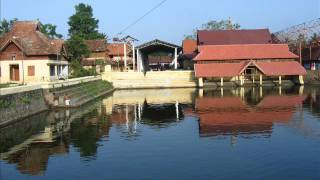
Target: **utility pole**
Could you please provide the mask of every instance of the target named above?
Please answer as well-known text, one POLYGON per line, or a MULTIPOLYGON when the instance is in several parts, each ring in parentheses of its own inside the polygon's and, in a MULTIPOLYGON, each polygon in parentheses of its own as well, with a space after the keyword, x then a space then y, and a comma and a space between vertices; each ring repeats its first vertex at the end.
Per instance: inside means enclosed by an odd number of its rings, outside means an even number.
POLYGON ((134 61, 136 61, 135 56, 136 56, 135 51, 135 47, 134 42, 137 41, 138 41, 138 40, 128 35, 128 36, 125 37, 120 40, 125 44, 125 47, 128 43, 129 44, 131 45, 132 53, 132 58, 133 70, 135 70, 135 66, 136 62, 134 61))
POLYGON ((299 56, 300 64, 302 64, 302 46, 301 48, 302 44, 301 46, 301 40, 299 40, 299 56))

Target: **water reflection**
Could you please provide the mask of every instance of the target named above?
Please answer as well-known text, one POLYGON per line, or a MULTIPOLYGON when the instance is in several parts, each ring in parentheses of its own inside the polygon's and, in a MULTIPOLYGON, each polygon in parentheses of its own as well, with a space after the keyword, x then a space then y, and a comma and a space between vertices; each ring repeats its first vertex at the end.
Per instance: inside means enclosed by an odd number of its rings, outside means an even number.
POLYGON ((293 95, 284 95, 280 96, 274 95, 266 95, 266 96, 258 98, 251 96, 251 98, 245 98, 237 96, 206 96, 197 98, 195 104, 199 117, 200 136, 207 136, 230 135, 234 136, 239 135, 255 135, 260 134, 266 137, 272 133, 272 127, 274 123, 287 123, 292 117, 297 107, 301 109, 300 106, 305 98, 305 96, 293 95))
POLYGON ((105 145, 110 141, 118 141, 122 140, 139 141, 144 135, 143 131, 147 129, 167 129, 178 126, 184 132, 183 124, 193 120, 199 124, 192 127, 198 130, 193 135, 201 138, 206 137, 216 137, 231 138, 231 144, 235 144, 238 138, 269 138, 273 133, 275 124, 281 124, 296 131, 304 136, 320 140, 319 128, 320 106, 320 90, 315 88, 303 88, 299 87, 289 88, 270 88, 206 89, 208 90, 182 89, 140 90, 131 90, 115 91, 112 96, 106 97, 84 106, 79 109, 61 110, 46 112, 27 118, 23 121, 11 125, 1 129, 0 151, 2 160, 7 163, 16 165, 19 172, 23 174, 37 175, 44 174, 47 169, 49 158, 68 154, 71 149, 77 151, 84 162, 89 162, 100 158, 97 155, 100 147, 105 145), (308 112, 315 117, 316 121, 303 121, 308 112), (116 137, 112 140, 111 136, 116 137))

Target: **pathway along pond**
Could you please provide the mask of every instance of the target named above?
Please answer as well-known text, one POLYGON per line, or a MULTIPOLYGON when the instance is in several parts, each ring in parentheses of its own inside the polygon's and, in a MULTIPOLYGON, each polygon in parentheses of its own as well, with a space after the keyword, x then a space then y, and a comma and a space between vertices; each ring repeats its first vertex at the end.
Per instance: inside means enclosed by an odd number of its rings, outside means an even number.
POLYGON ((295 87, 288 89, 275 88, 256 88, 213 90, 179 89, 144 90, 127 90, 115 91, 112 96, 99 99, 78 109, 46 112, 28 118, 24 120, 1 129, 1 149, 0 180, 15 179, 144 179, 320 179, 320 88, 295 87))

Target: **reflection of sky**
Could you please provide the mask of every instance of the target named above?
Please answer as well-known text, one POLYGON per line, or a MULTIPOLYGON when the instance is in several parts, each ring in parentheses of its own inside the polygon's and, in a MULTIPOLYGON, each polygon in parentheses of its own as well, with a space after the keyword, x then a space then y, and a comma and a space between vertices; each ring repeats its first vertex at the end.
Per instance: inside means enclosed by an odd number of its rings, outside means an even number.
MULTIPOLYGON (((319 118, 313 115, 305 104, 301 114, 299 103, 295 104, 298 95, 290 93, 281 96, 289 99, 282 101, 276 98, 277 107, 270 106, 274 100, 266 97, 278 97, 275 92, 265 93, 263 98, 253 105, 240 98, 239 102, 244 105, 242 110, 236 102, 236 107, 232 107, 232 102, 228 98, 239 100, 238 96, 233 96, 225 92, 225 96, 221 97, 220 92, 204 92, 204 99, 208 101, 207 109, 199 109, 199 96, 189 100, 196 104, 179 104, 178 111, 180 115, 177 122, 175 105, 172 101, 172 97, 167 98, 171 101, 164 106, 148 103, 148 98, 140 102, 142 109, 141 119, 138 119, 139 103, 125 105, 114 104, 111 113, 105 108, 111 108, 100 102, 88 105, 91 109, 88 113, 71 112, 70 120, 75 113, 78 117, 73 120, 70 129, 63 134, 63 141, 58 143, 49 143, 49 148, 45 144, 37 146, 31 144, 29 147, 47 156, 48 160, 40 163, 45 163, 46 167, 39 179, 86 179, 98 176, 102 179, 112 178, 126 179, 134 177, 151 179, 155 177, 162 179, 174 179, 203 178, 210 177, 214 178, 269 179, 277 175, 280 179, 297 178, 317 179, 320 161, 317 156, 320 151, 319 141, 320 137, 318 132, 320 128, 319 118), (244 112, 258 116, 255 112, 290 112, 290 118, 281 122, 277 116, 265 119, 261 117, 240 118, 228 121, 220 119, 219 123, 208 118, 210 125, 224 125, 233 127, 233 133, 221 133, 216 136, 211 136, 210 127, 206 138, 198 137, 202 135, 201 122, 201 114, 237 113, 239 109, 244 112), (60 154, 55 150, 61 142, 66 148, 65 152, 60 154), (155 113, 160 109, 160 115, 151 118, 144 113, 149 112, 155 113), (239 124, 247 129, 246 133, 242 133, 239 124), (222 100, 218 102, 211 102, 212 98, 222 100), (254 118, 262 120, 256 123, 254 118), (168 111, 169 115, 161 116, 168 111), (268 125, 267 131, 263 128, 268 125), (258 130, 262 126, 262 131, 258 130)), ((13 161, 14 164, 7 164, 9 161, 1 161, 2 172, 0 176, 14 179, 23 178, 15 164, 24 162, 13 161)), ((19 160, 24 155, 18 153, 14 156, 19 160)))

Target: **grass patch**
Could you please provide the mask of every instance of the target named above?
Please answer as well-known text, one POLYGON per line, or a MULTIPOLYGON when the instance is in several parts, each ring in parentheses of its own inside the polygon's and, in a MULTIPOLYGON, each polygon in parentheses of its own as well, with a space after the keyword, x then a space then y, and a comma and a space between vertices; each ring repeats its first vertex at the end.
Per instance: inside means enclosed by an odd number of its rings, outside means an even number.
POLYGON ((102 81, 98 81, 86 83, 82 83, 80 84, 81 88, 80 88, 82 92, 87 94, 91 96, 95 96, 101 93, 101 92, 109 90, 113 88, 112 84, 110 82, 101 80, 102 81))
POLYGON ((11 86, 9 85, 13 85, 13 83, 7 83, 3 84, 0 84, 0 88, 6 88, 11 86))

